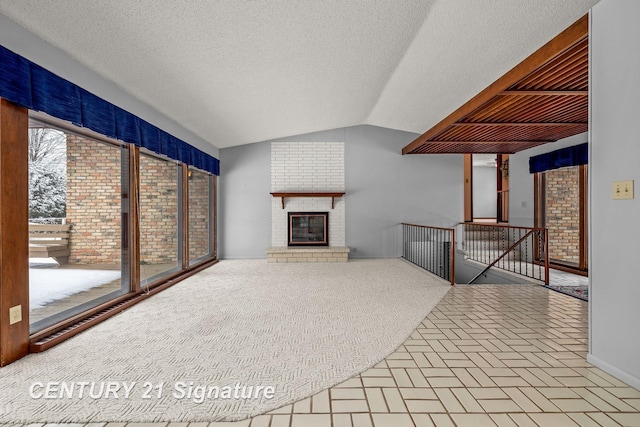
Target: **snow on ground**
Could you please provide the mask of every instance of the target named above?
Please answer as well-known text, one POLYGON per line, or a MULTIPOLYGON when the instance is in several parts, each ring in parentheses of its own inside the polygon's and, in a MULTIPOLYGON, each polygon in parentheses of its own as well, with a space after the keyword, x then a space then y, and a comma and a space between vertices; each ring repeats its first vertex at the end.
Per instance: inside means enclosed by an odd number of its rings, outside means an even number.
POLYGON ((64 298, 69 296, 113 281, 120 278, 121 272, 117 270, 95 270, 73 269, 64 269, 54 268, 57 264, 53 261, 48 259, 32 259, 31 267, 38 265, 41 268, 29 268, 29 284, 30 306, 31 310, 43 307, 47 304, 64 298))

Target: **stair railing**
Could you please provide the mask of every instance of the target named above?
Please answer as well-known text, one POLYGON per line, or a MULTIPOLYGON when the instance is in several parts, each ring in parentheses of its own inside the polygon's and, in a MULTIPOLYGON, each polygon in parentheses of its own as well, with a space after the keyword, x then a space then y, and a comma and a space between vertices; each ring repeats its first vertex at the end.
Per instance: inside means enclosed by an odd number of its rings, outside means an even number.
POLYGON ((549 283, 548 230, 544 228, 518 227, 496 224, 462 223, 464 236, 463 249, 466 258, 487 265, 484 270, 473 278, 469 283, 472 283, 489 270, 494 267, 524 276, 549 283))
POLYGON ((428 271, 446 280, 450 281, 451 285, 455 285, 455 229, 451 228, 444 228, 402 223, 403 247, 403 252, 402 257, 428 271))

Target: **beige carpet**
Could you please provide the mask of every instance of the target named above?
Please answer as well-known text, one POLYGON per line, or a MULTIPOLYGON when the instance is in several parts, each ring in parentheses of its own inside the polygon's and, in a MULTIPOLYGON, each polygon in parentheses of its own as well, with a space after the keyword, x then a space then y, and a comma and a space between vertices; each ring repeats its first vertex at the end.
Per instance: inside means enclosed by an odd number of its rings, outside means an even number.
POLYGON ((0 423, 61 422, 150 422, 155 421, 194 422, 239 420, 275 409, 337 384, 377 363, 399 346, 448 291, 451 286, 399 258, 326 264, 268 264, 264 260, 224 261, 139 304, 92 329, 44 353, 31 355, 0 370, 0 423), (189 397, 189 384, 199 388, 189 397), (125 384, 131 391, 125 396, 125 384), (211 393, 203 397, 201 389, 211 393))

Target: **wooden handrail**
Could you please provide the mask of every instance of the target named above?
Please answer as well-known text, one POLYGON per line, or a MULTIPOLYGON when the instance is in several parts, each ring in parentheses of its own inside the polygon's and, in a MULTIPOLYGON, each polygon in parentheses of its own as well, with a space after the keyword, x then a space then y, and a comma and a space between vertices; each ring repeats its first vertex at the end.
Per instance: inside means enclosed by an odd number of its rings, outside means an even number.
POLYGON ((455 229, 453 228, 436 227, 432 226, 418 225, 420 224, 404 223, 404 222, 400 224, 403 225, 405 225, 418 227, 434 229, 440 230, 451 231, 455 231, 455 229))

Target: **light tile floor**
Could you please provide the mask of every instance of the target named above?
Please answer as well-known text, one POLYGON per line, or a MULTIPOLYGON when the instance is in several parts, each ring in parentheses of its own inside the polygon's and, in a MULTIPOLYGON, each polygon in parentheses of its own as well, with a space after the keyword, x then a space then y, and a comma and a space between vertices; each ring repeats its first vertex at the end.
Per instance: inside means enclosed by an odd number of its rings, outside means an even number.
MULTIPOLYGON (((458 285, 449 292, 397 351, 371 369, 336 386, 296 403, 252 419, 234 423, 210 423, 208 427, 425 427, 540 426, 640 426, 640 392, 628 386, 586 362, 587 342, 587 303, 536 285, 458 285)), ((128 424, 127 427, 184 426, 188 424, 161 423, 157 424, 128 424)), ((189 427, 205 427, 207 423, 192 423, 189 427)), ((125 424, 109 424, 109 427, 121 427, 125 424)))

